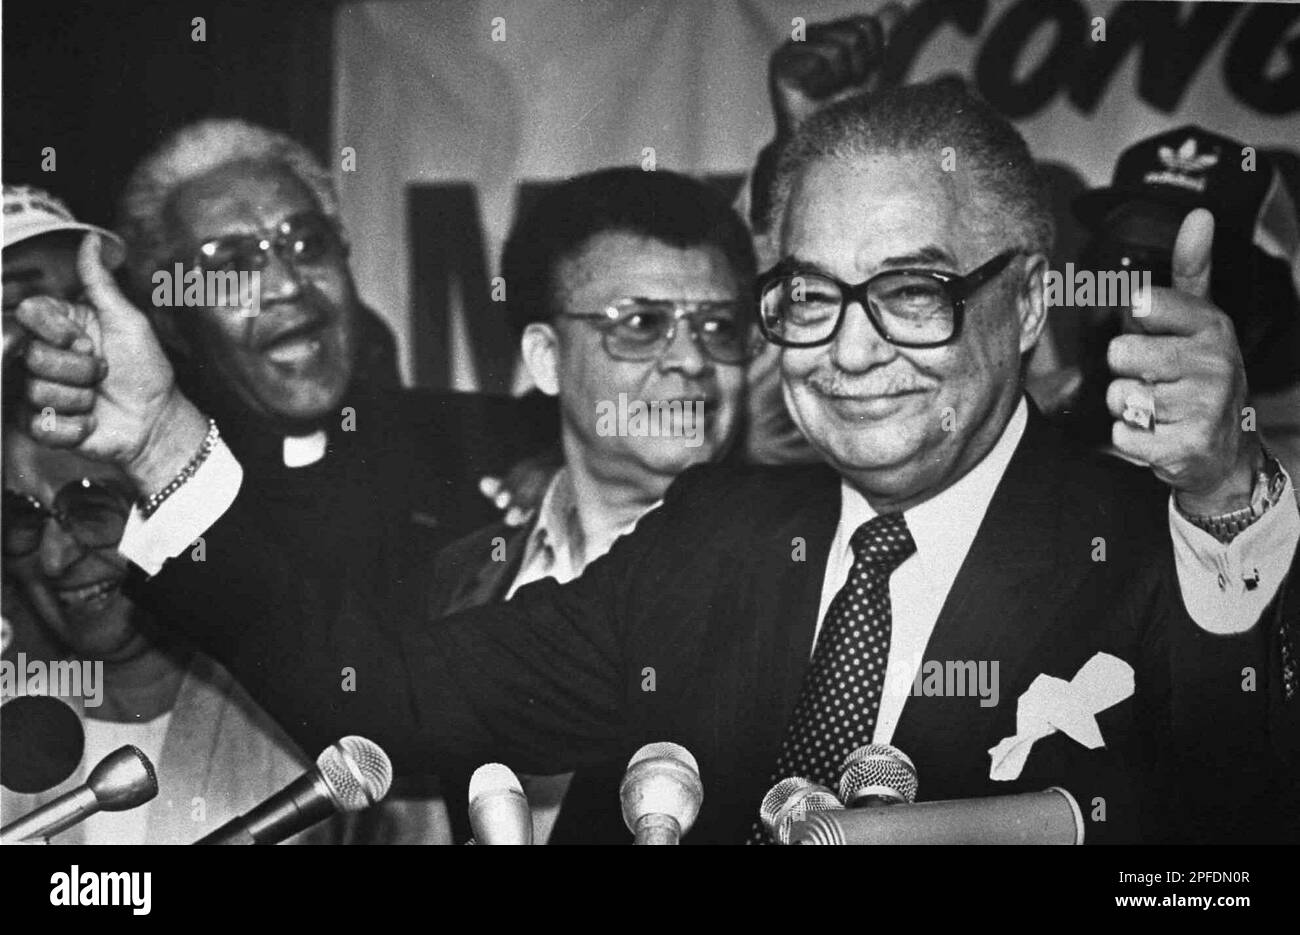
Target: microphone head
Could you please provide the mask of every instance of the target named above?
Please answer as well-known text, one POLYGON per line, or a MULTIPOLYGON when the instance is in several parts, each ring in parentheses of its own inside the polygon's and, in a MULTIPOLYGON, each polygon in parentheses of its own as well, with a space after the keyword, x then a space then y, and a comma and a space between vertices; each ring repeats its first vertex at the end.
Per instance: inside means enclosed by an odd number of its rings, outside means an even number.
POLYGON ((158 786, 154 767, 147 757, 135 746, 126 745, 104 757, 90 772, 85 783, 94 796, 101 811, 125 811, 139 806, 153 799, 158 794, 158 786))
POLYGON ((30 794, 43 792, 60 784, 72 776, 83 757, 85 744, 84 731, 79 716, 69 705, 55 697, 47 695, 26 695, 13 698, 0 706, 0 742, 3 755, 0 759, 0 785, 16 792, 30 794))
POLYGON ((471 803, 482 795, 494 794, 503 792, 523 794, 523 788, 515 773, 503 764, 497 763, 488 763, 477 768, 471 777, 468 789, 468 795, 471 803))
POLYGON ((845 805, 826 787, 802 777, 792 777, 780 781, 772 787, 764 797, 760 806, 760 817, 771 838, 779 844, 789 844, 791 824, 805 819, 813 812, 843 810, 845 805))
POLYGON ((531 811, 521 784, 512 770, 500 763, 487 763, 476 769, 470 780, 468 793, 470 821, 475 841, 485 845, 528 845, 533 843, 533 829, 531 811))
POLYGON ((342 812, 360 811, 383 799, 389 790, 392 780, 392 765, 386 753, 374 742, 359 736, 346 736, 323 751, 317 758, 316 766, 338 810, 342 812))
POLYGON ((620 799, 625 825, 634 833, 638 820, 645 815, 666 815, 675 819, 683 836, 688 832, 697 817, 703 799, 703 788, 696 760, 688 750, 676 743, 663 742, 644 745, 631 758, 620 787, 620 799))
POLYGON ((919 785, 915 766, 906 754, 889 744, 867 744, 852 751, 845 759, 839 786, 840 800, 850 809, 862 799, 884 800, 888 804, 912 804, 915 800, 919 785))

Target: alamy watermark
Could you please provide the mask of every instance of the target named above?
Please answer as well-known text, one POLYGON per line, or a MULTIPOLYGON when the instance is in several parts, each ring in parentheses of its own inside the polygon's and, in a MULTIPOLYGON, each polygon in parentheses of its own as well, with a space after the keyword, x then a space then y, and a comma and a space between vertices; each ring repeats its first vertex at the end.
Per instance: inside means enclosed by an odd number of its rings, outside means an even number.
POLYGON ((900 667, 891 677, 891 684, 900 689, 905 687, 912 697, 979 697, 980 707, 996 707, 1000 699, 999 678, 999 663, 995 660, 923 660, 919 656, 914 658, 912 666, 900 667))
POLYGON ((1132 307, 1134 317, 1144 317, 1150 310, 1152 283, 1152 273, 1145 270, 1102 270, 1076 269, 1073 263, 1066 263, 1064 272, 1049 269, 1045 276, 1045 299, 1048 305, 1055 307, 1132 307))
POLYGON ((602 437, 682 437, 686 447, 698 447, 703 443, 705 426, 704 401, 679 399, 646 401, 639 399, 629 399, 626 393, 620 393, 617 400, 600 400, 596 406, 596 433, 602 437))
POLYGON ((151 297, 152 303, 157 308, 189 307, 194 308, 223 308, 240 309, 247 318, 259 315, 261 288, 259 270, 204 271, 196 267, 188 270, 180 263, 176 263, 171 271, 160 269, 153 274, 151 281, 154 287, 151 297))
POLYGON ((0 696, 6 699, 26 695, 30 696, 45 695, 63 698, 81 698, 85 707, 97 707, 103 703, 104 681, 103 662, 98 660, 56 660, 28 659, 25 653, 18 652, 15 660, 0 660, 0 696))

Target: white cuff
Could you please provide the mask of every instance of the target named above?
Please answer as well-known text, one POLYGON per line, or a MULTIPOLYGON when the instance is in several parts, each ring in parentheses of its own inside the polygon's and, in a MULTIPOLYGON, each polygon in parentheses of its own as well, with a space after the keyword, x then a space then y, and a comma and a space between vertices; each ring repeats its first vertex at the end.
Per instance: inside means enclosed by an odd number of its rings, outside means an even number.
POLYGON ((1289 476, 1279 502, 1226 545, 1182 516, 1171 493, 1168 511, 1180 588, 1187 611, 1203 630, 1217 634, 1236 634, 1250 630, 1276 594, 1290 568, 1300 537, 1300 515, 1295 492, 1289 476))
POLYGON ((218 440, 212 451, 192 477, 163 502, 149 518, 145 519, 137 506, 132 509, 119 544, 119 552, 151 576, 159 572, 167 560, 178 556, 197 541, 224 513, 234 501, 243 480, 242 467, 222 440, 218 440))

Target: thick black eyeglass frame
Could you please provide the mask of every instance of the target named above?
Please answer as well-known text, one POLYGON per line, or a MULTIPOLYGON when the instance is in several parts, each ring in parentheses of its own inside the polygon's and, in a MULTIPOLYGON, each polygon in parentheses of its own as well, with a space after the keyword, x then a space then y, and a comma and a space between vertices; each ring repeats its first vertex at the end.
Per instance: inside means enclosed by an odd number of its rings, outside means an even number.
POLYGON ((1000 274, 1022 250, 1012 249, 999 254, 966 275, 921 268, 902 268, 885 270, 856 285, 848 284, 822 271, 804 271, 785 260, 761 276, 757 282, 759 299, 757 310, 759 328, 765 339, 778 346, 790 348, 811 348, 831 344, 841 328, 849 305, 856 302, 862 306, 876 331, 891 345, 910 348, 932 348, 948 345, 960 338, 964 317, 964 302, 977 290, 1000 274), (945 290, 953 307, 953 333, 942 341, 916 343, 897 340, 889 335, 868 300, 867 288, 880 278, 900 274, 927 277, 939 282, 945 290), (794 342, 774 335, 768 328, 762 313, 762 299, 775 283, 800 275, 818 277, 836 285, 841 294, 841 307, 834 325, 826 338, 811 342, 794 342))
POLYGON ((0 551, 9 558, 19 558, 35 553, 40 546, 44 522, 52 518, 84 548, 89 549, 104 548, 117 542, 87 542, 82 539, 75 524, 70 523, 66 507, 60 504, 65 503, 68 491, 93 489, 107 495, 119 508, 119 512, 124 524, 130 513, 132 503, 130 497, 120 489, 86 478, 71 480, 56 492, 53 506, 47 506, 34 497, 7 488, 3 490, 4 501, 11 501, 16 505, 20 502, 33 513, 42 517, 42 530, 37 533, 34 548, 23 550, 11 550, 9 546, 9 529, 4 530, 0 537, 3 547, 0 551))

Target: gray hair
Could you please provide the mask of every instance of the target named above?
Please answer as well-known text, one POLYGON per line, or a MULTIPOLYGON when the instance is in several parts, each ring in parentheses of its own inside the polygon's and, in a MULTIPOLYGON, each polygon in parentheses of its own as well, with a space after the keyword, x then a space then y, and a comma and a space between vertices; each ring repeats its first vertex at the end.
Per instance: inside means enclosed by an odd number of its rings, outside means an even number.
POLYGON ((153 273, 169 261, 174 251, 163 220, 167 202, 178 187, 232 162, 248 160, 278 164, 290 172, 312 193, 324 216, 339 224, 339 204, 332 177, 305 146, 286 135, 239 119, 204 119, 177 129, 137 165, 129 178, 121 199, 118 228, 128 247, 127 269, 135 288, 147 289, 153 273))
POLYGON ((780 152, 772 184, 772 208, 765 227, 779 233, 791 192, 802 170, 818 158, 845 158, 883 154, 921 153, 939 164, 948 146, 956 160, 953 172, 971 193, 977 207, 968 221, 977 232, 992 239, 1012 238, 1013 245, 1029 252, 1050 253, 1055 233, 1046 187, 1024 140, 1006 119, 969 91, 959 79, 946 78, 931 82, 897 87, 849 98, 831 105, 805 122, 780 152))

